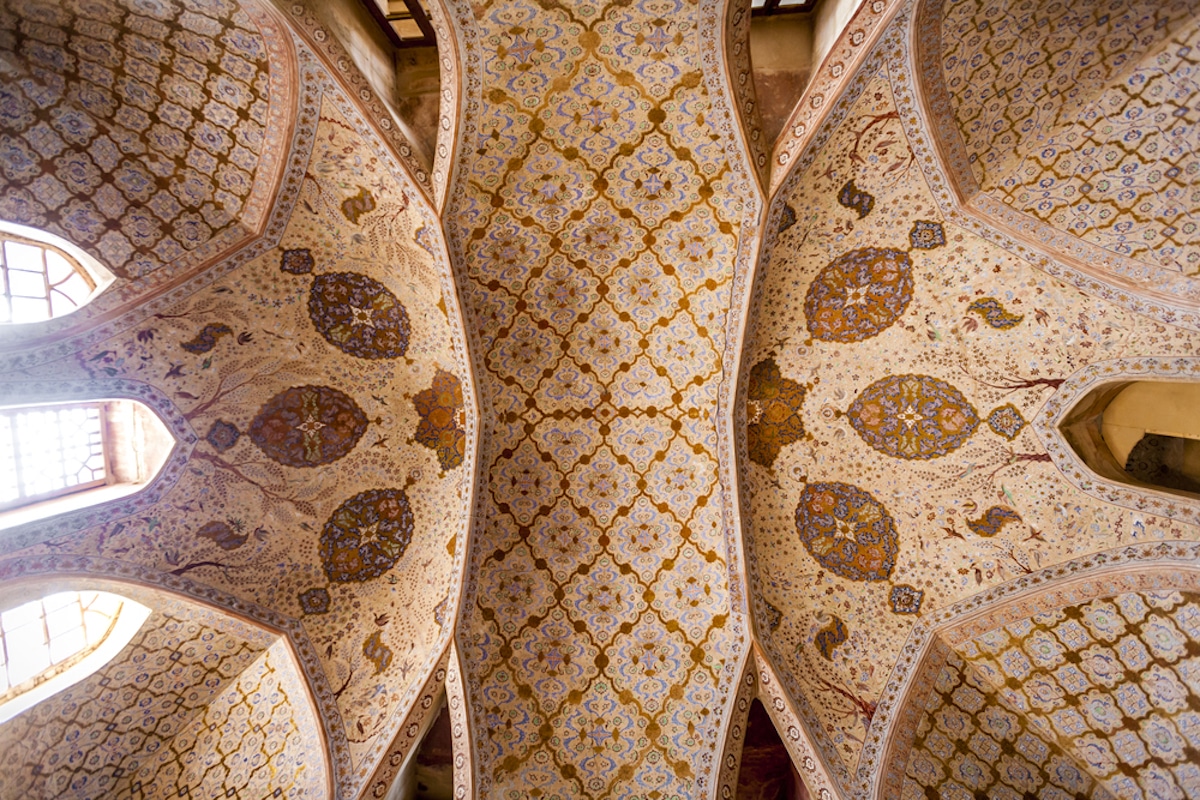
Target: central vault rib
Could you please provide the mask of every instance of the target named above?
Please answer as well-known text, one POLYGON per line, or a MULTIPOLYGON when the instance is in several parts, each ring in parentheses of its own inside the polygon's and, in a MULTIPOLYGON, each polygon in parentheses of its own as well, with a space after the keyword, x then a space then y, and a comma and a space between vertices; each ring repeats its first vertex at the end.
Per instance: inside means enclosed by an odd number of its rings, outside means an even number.
POLYGON ((469 574, 457 635, 469 692, 479 797, 704 797, 720 753, 721 719, 749 634, 731 582, 731 473, 727 432, 718 412, 733 369, 744 285, 738 278, 753 248, 761 205, 741 135, 733 122, 719 50, 725 3, 660 0, 540 4, 521 0, 452 8, 466 63, 463 135, 445 220, 475 351, 485 426, 469 574))

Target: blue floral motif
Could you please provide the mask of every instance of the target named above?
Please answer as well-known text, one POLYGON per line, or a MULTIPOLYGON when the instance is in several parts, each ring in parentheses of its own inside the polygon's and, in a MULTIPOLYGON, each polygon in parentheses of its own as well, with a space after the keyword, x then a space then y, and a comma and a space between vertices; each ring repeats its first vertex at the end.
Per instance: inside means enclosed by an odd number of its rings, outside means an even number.
POLYGON ((335 582, 363 582, 382 575, 394 565, 404 553, 412 537, 414 520, 407 496, 402 489, 380 489, 362 492, 347 500, 332 513, 321 534, 319 551, 328 579, 335 582))
POLYGON ((890 597, 891 611, 898 614, 915 614, 919 613, 923 600, 924 591, 908 585, 899 584, 893 587, 890 597))
POLYGON ((917 219, 910 233, 911 246, 915 249, 931 249, 945 245, 945 237, 942 225, 936 222, 917 219))
POLYGON ((853 580, 871 581, 886 580, 891 574, 898 551, 898 535, 893 518, 887 513, 886 508, 867 492, 849 483, 810 483, 803 491, 795 513, 795 523, 801 539, 818 563, 840 576, 853 580))
POLYGON ((299 600, 302 612, 307 615, 320 614, 324 614, 328 612, 330 608, 331 600, 329 593, 325 588, 318 587, 307 590, 299 595, 299 600))
POLYGON ((236 426, 223 420, 218 420, 213 423, 204 439, 219 453, 223 453, 236 445, 241 435, 236 426))
POLYGON ((988 416, 986 421, 990 428, 997 434, 1011 441, 1017 437, 1027 424, 1020 412, 1013 404, 1009 403, 993 410, 988 416))
POLYGON ((977 428, 979 420, 974 409, 964 396, 952 385, 930 376, 908 374, 889 376, 872 384, 848 407, 846 417, 855 430, 869 446, 893 458, 928 460, 945 455, 964 444, 977 428))
POLYGON ((914 283, 911 272, 911 262, 907 253, 896 249, 860 248, 843 254, 835 259, 820 272, 810 285, 806 295, 804 308, 808 330, 816 340, 844 342, 859 342, 877 335, 891 326, 904 313, 912 299, 914 283))

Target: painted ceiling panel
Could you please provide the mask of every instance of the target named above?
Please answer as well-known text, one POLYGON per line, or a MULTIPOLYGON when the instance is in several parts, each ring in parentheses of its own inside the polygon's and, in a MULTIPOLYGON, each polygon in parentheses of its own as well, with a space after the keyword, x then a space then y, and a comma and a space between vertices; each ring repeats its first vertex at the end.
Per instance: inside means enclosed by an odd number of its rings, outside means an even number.
MULTIPOLYGON (((92 574, 169 587, 264 622, 281 639, 254 645, 196 713, 171 720, 184 738, 100 775, 118 794, 324 792, 302 751, 316 741, 329 750, 336 797, 384 796, 446 680, 460 790, 469 796, 675 800, 713 796, 735 772, 749 692, 758 691, 812 796, 869 798, 891 768, 903 797, 950 796, 947 780, 1001 797, 1037 780, 1041 796, 1136 797, 1158 778, 1191 792, 1193 669, 1192 594, 1159 609, 1188 641, 1161 686, 1185 687, 1123 728, 1075 735, 1002 656, 981 631, 955 638, 930 626, 973 613, 975 600, 1095 568, 1119 548, 1179 548, 1197 536, 1198 503, 1095 480, 1070 456, 1054 422, 1097 382, 1137 376, 1195 380, 1200 292, 1191 280, 1191 7, 869 1, 819 70, 780 145, 769 214, 758 188, 751 91, 729 86, 748 74, 739 8, 714 0, 448 2, 444 131, 459 131, 454 157, 439 152, 436 213, 389 118, 306 4, 275 10, 210 1, 48 4, 25 0, 1 11, 0 216, 58 231, 121 268, 112 297, 77 329, 5 330, 3 403, 131 396, 153 406, 180 444, 157 484, 141 496, 2 532, 0 576, 92 574), (942 656, 921 709, 897 705, 931 635, 942 656), (270 777, 232 756, 202 775, 184 752, 188 737, 271 764, 270 777), (989 761, 992 716, 1019 715, 1025 743, 989 761), (237 106, 226 154, 200 130, 224 97, 237 106), (895 769, 880 761, 907 713, 916 745, 895 769), (128 252, 111 249, 128 213, 148 218, 128 252), (947 750, 947 719, 975 714, 967 744, 947 750), (208 198, 232 163, 246 175, 240 192, 208 198), (1131 731, 1149 758, 1113 768, 1103 753, 1137 749, 1131 731), (173 110, 190 96, 184 78, 203 87, 189 124, 173 110), (292 712, 311 692, 322 730, 292 712), (135 166, 155 176, 140 195, 126 183, 135 166), (128 145, 106 165, 95 162, 115 136, 128 145), (298 656, 301 674, 288 673, 284 644, 298 656)), ((90 772, 4 773, 16 796, 72 785, 90 772)), ((20 761, 60 744, 0 727, 20 761)), ((1080 695, 1153 694, 1140 676, 1080 695)), ((88 696, 105 720, 122 711, 111 690, 88 696)), ((158 664, 171 626, 165 613, 145 661, 158 664)), ((1065 688, 1057 664, 1028 678, 1065 688)), ((1062 644, 1062 619, 1033 626, 1062 644)), ((1037 641, 1010 632, 1032 664, 1037 641)))
POLYGON ((725 78, 701 58, 720 19, 715 5, 647 0, 638 3, 578 4, 489 3, 475 9, 469 23, 468 62, 480 83, 477 115, 466 123, 476 134, 460 156, 461 174, 446 217, 483 369, 480 375, 490 429, 459 641, 464 649, 482 791, 486 797, 529 792, 548 797, 701 796, 709 776, 723 706, 745 636, 731 609, 716 404, 726 372, 726 334, 739 255, 757 208, 747 164, 729 123, 728 100, 712 86, 725 78))
POLYGON ((1191 279, 1200 269, 1200 247, 1195 216, 1197 169, 1194 161, 1197 28, 1191 3, 1036 3, 1008 5, 970 0, 945 3, 935 0, 922 6, 921 32, 926 88, 937 114, 948 114, 936 130, 958 186, 976 210, 1082 261, 1113 284, 1180 301, 1197 299, 1191 279))
POLYGON ((319 728, 311 717, 312 706, 305 701, 303 680, 284 640, 279 639, 240 673, 235 681, 165 747, 155 752, 137 772, 130 772, 113 794, 117 796, 149 800, 184 796, 205 797, 260 797, 323 798, 328 796, 327 776, 320 753, 319 728), (220 753, 222 760, 196 757, 200 753, 220 753))
MULTIPOLYGON (((164 501, 145 509, 133 504, 108 508, 84 531, 51 521, 35 528, 39 537, 59 540, 14 553, 17 558, 52 552, 119 560, 133 574, 166 574, 194 580, 296 621, 307 643, 304 670, 322 702, 342 793, 349 795, 373 770, 451 634, 447 622, 454 601, 465 520, 469 453, 473 453, 473 399, 438 221, 395 158, 375 142, 362 118, 313 55, 301 46, 299 56, 305 78, 297 138, 285 182, 291 196, 274 208, 270 235, 191 282, 168 303, 139 309, 65 361, 44 352, 29 357, 28 381, 9 382, 8 388, 36 396, 61 386, 148 384, 160 390, 155 406, 193 446, 164 501)), ((29 538, 10 530, 6 544, 29 538)))
POLYGON ((1200 343, 1192 331, 1165 325, 1082 293, 1030 267, 1011 238, 984 237, 944 216, 932 187, 945 185, 934 160, 924 158, 927 135, 911 109, 911 73, 905 67, 905 11, 843 100, 775 202, 751 318, 746 370, 743 514, 753 520, 748 543, 758 625, 768 649, 847 791, 855 791, 863 748, 882 734, 871 724, 889 672, 914 624, 929 612, 992 586, 1076 556, 1144 538, 1194 538, 1198 531, 1164 503, 1157 514, 1115 507, 1098 495, 1078 488, 1053 466, 1041 429, 1030 423, 1064 380, 1091 363, 1121 370, 1135 355, 1189 356, 1200 343))

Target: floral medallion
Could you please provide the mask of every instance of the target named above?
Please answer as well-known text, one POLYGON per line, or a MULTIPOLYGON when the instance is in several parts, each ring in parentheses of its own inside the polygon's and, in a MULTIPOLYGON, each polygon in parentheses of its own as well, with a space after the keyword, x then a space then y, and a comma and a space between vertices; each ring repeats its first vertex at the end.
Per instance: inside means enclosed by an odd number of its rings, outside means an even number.
POLYGON ((917 220, 910 232, 910 242, 913 249, 932 249, 945 245, 945 235, 941 224, 937 222, 924 220, 917 220))
POLYGON ((890 597, 891 612, 898 614, 915 614, 919 613, 923 600, 924 591, 906 584, 899 584, 893 587, 890 597))
POLYGON ((218 419, 213 423, 205 437, 206 441, 219 453, 223 453, 235 446, 242 434, 235 425, 226 421, 218 419))
POLYGON ((409 342, 410 326, 407 313, 395 295, 375 279, 356 273, 331 273, 318 276, 314 279, 308 305, 309 315, 317 329, 329 343, 350 355, 366 359, 398 358, 406 354, 409 342))
POLYGON ((894 521, 883 505, 867 492, 848 483, 809 483, 802 494, 795 513, 795 521, 800 537, 812 555, 822 566, 840 576, 851 580, 876 581, 887 579, 893 569, 898 549, 898 536, 894 521))
POLYGON ((302 386, 289 389, 274 396, 260 410, 249 426, 248 436, 268 457, 286 466, 297 467, 312 467, 332 463, 351 451, 366 430, 369 420, 351 397, 333 388, 317 386, 302 386))
POLYGON ((398 561, 405 551, 412 537, 414 520, 407 496, 402 489, 376 489, 359 493, 345 502, 334 511, 321 532, 319 553, 329 580, 335 582, 364 582, 382 575, 398 561))
POLYGON ((299 594, 299 600, 302 612, 306 615, 323 614, 329 611, 331 604, 331 598, 327 589, 320 587, 316 587, 305 591, 299 594))
POLYGON ((436 372, 431 387, 412 398, 420 419, 414 438, 419 443, 436 451, 442 470, 449 470, 462 465, 465 455, 466 423, 461 381, 454 375, 439 368, 436 372))
POLYGON ((988 416, 986 421, 992 431, 1010 441, 1016 438, 1027 424, 1017 407, 1009 403, 993 410, 988 416))
POLYGON ((783 447, 804 438, 805 432, 799 412, 805 397, 805 388, 791 379, 784 378, 773 358, 768 358, 754 366, 750 372, 746 413, 747 423, 747 438, 749 457, 758 464, 770 468, 783 447))
POLYGON ((843 254, 821 270, 808 289, 805 301, 805 312, 808 330, 814 338, 825 341, 856 342, 871 338, 891 326, 905 311, 912 299, 913 281, 909 256, 904 251, 892 249, 862 248, 843 254))
POLYGON ((315 260, 310 250, 306 248, 290 249, 284 251, 281 257, 280 267, 283 272, 297 275, 310 274, 315 266, 315 260))
POLYGON ((872 383, 851 405, 845 415, 859 435, 869 446, 891 457, 926 460, 945 455, 962 445, 978 427, 979 419, 973 407, 957 389, 944 381, 924 375, 896 375, 872 383))

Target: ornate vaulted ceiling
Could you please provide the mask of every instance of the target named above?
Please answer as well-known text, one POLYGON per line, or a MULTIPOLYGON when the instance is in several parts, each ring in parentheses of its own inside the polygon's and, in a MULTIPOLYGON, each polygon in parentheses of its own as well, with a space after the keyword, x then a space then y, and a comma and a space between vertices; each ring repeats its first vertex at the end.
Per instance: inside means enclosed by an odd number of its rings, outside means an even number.
POLYGON ((104 671, 2 726, 0 797, 207 794, 384 797, 447 692, 459 797, 732 797, 752 699, 761 700, 811 797, 1198 797, 1196 563, 1200 501, 1116 483, 1089 470, 1057 426, 1095 387, 1137 379, 1195 380, 1200 321, 1196 313, 1194 5, 866 0, 814 73, 777 143, 763 140, 749 60, 747 7, 719 0, 510 1, 434 3, 443 91, 436 157, 427 165, 312 5, 251 0, 24 0, 0 6, 0 218, 64 235, 113 269, 118 281, 85 311, 37 328, 0 330, 0 404, 131 397, 154 409, 178 442, 161 475, 138 495, 0 531, 0 600, 45 586, 105 584, 155 608, 150 624, 104 671))

